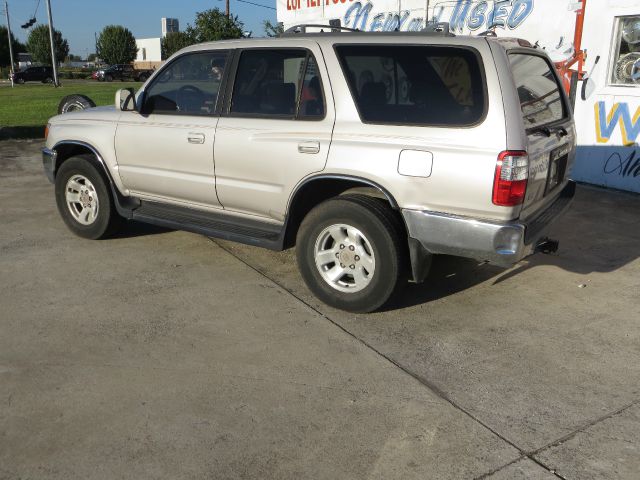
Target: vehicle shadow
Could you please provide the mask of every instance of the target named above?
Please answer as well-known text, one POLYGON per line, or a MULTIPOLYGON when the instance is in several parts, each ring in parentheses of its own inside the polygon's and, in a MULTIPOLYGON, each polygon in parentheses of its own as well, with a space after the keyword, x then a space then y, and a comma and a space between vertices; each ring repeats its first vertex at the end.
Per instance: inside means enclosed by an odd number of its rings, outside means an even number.
POLYGON ((507 270, 477 261, 447 256, 436 256, 426 281, 422 284, 410 284, 398 299, 384 310, 400 309, 440 299, 492 279, 494 286, 536 267, 551 265, 566 271, 579 274, 604 273, 615 271, 636 260, 640 255, 640 195, 587 186, 580 186, 570 210, 552 226, 549 237, 560 240, 560 249, 555 255, 536 254, 527 258, 511 269, 507 270))
POLYGON ((123 225, 118 232, 109 237, 109 239, 123 239, 162 234, 174 231, 174 230, 167 228, 154 225, 133 220, 128 220, 123 225))

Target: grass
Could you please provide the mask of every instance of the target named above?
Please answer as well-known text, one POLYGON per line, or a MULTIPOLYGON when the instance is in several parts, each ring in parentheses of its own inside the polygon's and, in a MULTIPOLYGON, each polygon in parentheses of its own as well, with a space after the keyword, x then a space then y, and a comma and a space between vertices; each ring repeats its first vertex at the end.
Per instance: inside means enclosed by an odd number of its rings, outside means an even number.
POLYGON ((140 87, 142 83, 116 82, 112 83, 82 82, 75 83, 68 81, 64 86, 57 88, 47 85, 31 83, 21 85, 17 85, 13 88, 6 86, 0 87, 0 127, 17 127, 9 129, 17 133, 15 137, 34 136, 37 131, 41 132, 39 136, 43 135, 43 129, 49 118, 57 114, 58 104, 63 97, 73 94, 82 94, 88 96, 99 106, 114 104, 114 94, 118 89, 132 87, 136 89, 140 87))

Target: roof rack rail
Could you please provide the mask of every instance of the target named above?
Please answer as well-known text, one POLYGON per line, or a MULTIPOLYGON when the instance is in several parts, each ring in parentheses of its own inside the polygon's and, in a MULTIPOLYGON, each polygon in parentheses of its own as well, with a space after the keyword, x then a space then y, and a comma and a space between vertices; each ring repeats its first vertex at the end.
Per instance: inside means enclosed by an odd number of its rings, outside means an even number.
POLYGON ((423 33, 446 36, 456 36, 451 31, 449 22, 431 22, 426 24, 426 26, 420 31, 423 33))
MULTIPOLYGON (((337 25, 309 24, 299 24, 291 27, 284 31, 281 35, 289 35, 294 34, 307 33, 307 28, 311 27, 312 28, 328 29, 328 31, 333 32, 338 31, 361 32, 361 30, 352 28, 344 27, 337 25)), ((322 29, 321 32, 325 32, 322 29)))

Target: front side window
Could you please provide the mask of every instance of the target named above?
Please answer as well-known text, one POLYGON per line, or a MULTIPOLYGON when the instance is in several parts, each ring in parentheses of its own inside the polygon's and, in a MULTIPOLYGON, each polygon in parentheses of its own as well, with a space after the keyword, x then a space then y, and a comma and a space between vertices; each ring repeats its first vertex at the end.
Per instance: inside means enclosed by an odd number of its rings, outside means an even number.
POLYGON ((521 109, 526 129, 540 127, 560 120, 566 117, 565 106, 560 88, 552 67, 549 62, 542 57, 536 55, 522 54, 510 54, 509 58, 520 102, 521 109))
POLYGON ((485 107, 484 81, 477 55, 469 49, 449 47, 398 45, 398 46, 344 45, 335 48, 362 120, 366 122, 415 125, 452 126, 466 126, 479 122, 484 115, 485 107))
POLYGON ((614 38, 614 52, 610 78, 610 83, 618 85, 640 85, 640 16, 628 16, 617 18, 616 34, 614 38))
POLYGON ((167 66, 156 78, 146 93, 142 113, 147 114, 210 115, 214 113, 227 56, 226 52, 205 52, 186 54, 180 57, 167 66))
POLYGON ((240 57, 231 100, 230 114, 261 117, 311 119, 324 117, 324 103, 321 84, 315 59, 307 51, 299 49, 287 50, 283 49, 269 50, 262 49, 243 51, 240 57))

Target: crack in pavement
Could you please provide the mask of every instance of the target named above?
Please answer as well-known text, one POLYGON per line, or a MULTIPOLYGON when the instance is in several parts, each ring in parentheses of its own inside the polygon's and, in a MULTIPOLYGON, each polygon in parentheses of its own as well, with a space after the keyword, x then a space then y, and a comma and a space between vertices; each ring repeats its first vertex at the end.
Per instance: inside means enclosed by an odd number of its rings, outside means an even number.
POLYGON ((465 415, 517 450, 521 454, 517 458, 491 471, 474 478, 474 480, 484 479, 521 460, 528 459, 559 479, 566 480, 565 477, 539 460, 536 455, 550 448, 558 446, 564 443, 590 427, 610 418, 640 403, 640 398, 616 410, 587 423, 565 435, 533 451, 527 451, 472 414, 447 395, 443 390, 422 376, 412 371, 385 354, 364 340, 354 334, 324 313, 319 310, 282 284, 251 264, 217 241, 213 238, 208 237, 210 241, 220 248, 225 252, 283 290, 358 342, 402 371, 413 378, 440 398, 465 415))

